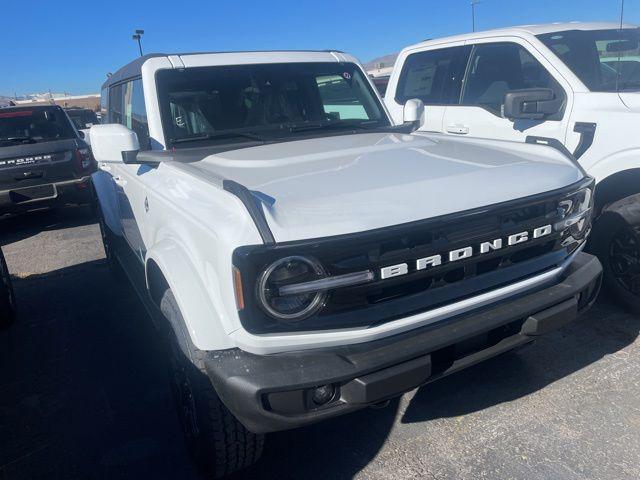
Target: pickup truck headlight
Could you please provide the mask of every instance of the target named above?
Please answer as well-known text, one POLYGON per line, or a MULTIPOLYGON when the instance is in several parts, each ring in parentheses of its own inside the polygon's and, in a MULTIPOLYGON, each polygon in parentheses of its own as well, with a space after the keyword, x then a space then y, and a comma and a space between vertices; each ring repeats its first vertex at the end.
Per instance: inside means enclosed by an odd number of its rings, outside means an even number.
POLYGON ((326 278, 326 272, 320 263, 312 258, 300 256, 291 256, 277 260, 266 268, 261 274, 257 283, 257 298, 262 309, 271 316, 282 322, 296 322, 304 319, 314 314, 324 305, 327 295, 326 291, 297 292, 288 292, 286 287, 298 284, 302 284, 326 278))

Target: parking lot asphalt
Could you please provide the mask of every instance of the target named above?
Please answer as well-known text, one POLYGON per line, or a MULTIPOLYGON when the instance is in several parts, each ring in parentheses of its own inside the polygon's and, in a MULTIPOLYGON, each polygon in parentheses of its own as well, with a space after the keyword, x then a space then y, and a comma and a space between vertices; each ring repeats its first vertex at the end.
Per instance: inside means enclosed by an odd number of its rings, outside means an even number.
MULTIPOLYGON (((505 355, 407 394, 382 410, 366 410, 304 429, 269 435, 262 462, 236 478, 484 479, 640 479, 640 319, 625 312, 610 299, 602 296, 593 309, 573 324, 520 351, 505 355)), ((77 208, 42 212, 0 221, 0 241, 14 280, 19 309, 18 321, 0 332, 0 479, 114 478, 199 479, 186 451, 170 393, 164 352, 142 306, 126 281, 116 281, 107 270, 97 225, 89 209, 77 208)))

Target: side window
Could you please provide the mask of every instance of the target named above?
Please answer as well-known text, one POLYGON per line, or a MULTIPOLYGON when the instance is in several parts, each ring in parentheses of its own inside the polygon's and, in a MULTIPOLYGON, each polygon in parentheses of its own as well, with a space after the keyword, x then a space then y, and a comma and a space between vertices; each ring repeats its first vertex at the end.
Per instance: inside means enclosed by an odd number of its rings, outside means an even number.
POLYGON ((109 123, 123 123, 123 84, 121 84, 110 87, 109 98, 109 123))
POLYGON ((556 96, 565 96, 562 88, 545 68, 525 49, 517 44, 510 43, 481 44, 475 47, 469 66, 462 100, 462 104, 483 107, 496 114, 501 115, 505 94, 512 90, 535 88, 550 88, 556 92, 556 96))
POLYGON ((438 105, 445 105, 458 104, 461 90, 463 75, 470 49, 466 47, 454 47, 415 53, 408 56, 401 72, 395 98, 398 103, 403 104, 408 100, 414 98, 421 99, 425 104, 438 105))
POLYGON ((101 92, 100 108, 100 112, 101 122, 106 123, 108 122, 108 88, 104 88, 101 92))
POLYGON ((137 133, 141 150, 150 150, 148 123, 141 78, 128 83, 127 92, 127 102, 125 106, 127 126, 137 133))

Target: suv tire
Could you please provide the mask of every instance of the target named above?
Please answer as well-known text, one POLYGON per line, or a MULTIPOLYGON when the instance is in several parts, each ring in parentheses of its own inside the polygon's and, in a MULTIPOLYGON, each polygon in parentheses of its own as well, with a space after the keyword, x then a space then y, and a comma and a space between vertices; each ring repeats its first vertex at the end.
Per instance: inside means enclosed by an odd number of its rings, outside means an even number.
POLYGON ((10 278, 10 274, 3 255, 0 250, 0 325, 8 325, 15 319, 16 313, 16 304, 14 290, 10 278))
POLYGON ((635 312, 640 312, 640 237, 630 224, 617 214, 613 213, 606 213, 595 223, 590 249, 600 260, 603 266, 603 284, 613 295, 623 302, 625 306, 635 312))
POLYGON ((125 275, 121 265, 117 258, 115 253, 116 243, 114 234, 107 225, 105 221, 102 209, 96 197, 94 200, 94 210, 99 223, 100 231, 107 264, 111 273, 118 279, 123 279, 125 275))
POLYGON ((264 443, 264 435, 255 434, 249 431, 236 419, 219 398, 205 371, 204 364, 204 352, 194 347, 186 332, 182 315, 171 290, 167 289, 164 293, 160 302, 160 311, 172 328, 168 328, 169 332, 170 368, 172 391, 190 454, 208 478, 220 478, 252 465, 260 458, 264 443))

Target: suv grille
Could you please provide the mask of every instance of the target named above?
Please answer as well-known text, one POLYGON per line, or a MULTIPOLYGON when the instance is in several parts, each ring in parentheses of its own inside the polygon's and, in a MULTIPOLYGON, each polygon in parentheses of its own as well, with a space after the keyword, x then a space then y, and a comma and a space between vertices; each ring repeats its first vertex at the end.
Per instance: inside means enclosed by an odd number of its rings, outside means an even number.
POLYGON ((557 204, 574 188, 518 202, 511 202, 489 208, 355 234, 272 246, 241 247, 234 252, 234 263, 242 272, 245 299, 252 299, 240 314, 244 327, 254 333, 368 326, 386 322, 450 303, 530 277, 558 266, 577 248, 578 244, 563 248, 563 232, 557 232, 516 245, 418 271, 413 266, 415 260, 490 241, 555 223, 562 217, 557 204), (377 274, 373 282, 330 291, 324 308, 316 315, 296 324, 280 324, 264 313, 255 302, 255 279, 271 262, 289 255, 311 256, 319 260, 331 276, 370 270, 377 274), (402 263, 410 265, 407 275, 384 279, 380 277, 380 268, 402 263))

